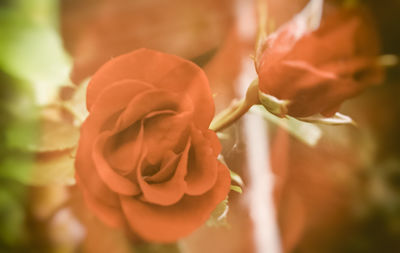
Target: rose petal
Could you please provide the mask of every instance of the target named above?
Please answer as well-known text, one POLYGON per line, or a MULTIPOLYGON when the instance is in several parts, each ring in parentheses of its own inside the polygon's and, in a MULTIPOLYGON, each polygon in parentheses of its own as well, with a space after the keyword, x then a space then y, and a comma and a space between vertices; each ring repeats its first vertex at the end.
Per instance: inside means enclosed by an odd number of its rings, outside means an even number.
POLYGON ((335 115, 335 113, 339 111, 341 104, 337 104, 339 105, 333 105, 332 107, 328 108, 321 112, 321 116, 322 115, 325 117, 331 117, 335 115))
MULTIPOLYGON (((87 107, 90 112, 88 118, 92 122, 90 128, 94 129, 98 129, 103 126, 104 122, 108 119, 114 114, 124 109, 129 103, 129 102, 139 94, 147 90, 151 90, 153 87, 147 83, 139 81, 133 80, 128 80, 124 80, 115 82, 107 87, 97 98, 96 102, 92 104, 92 108, 87 107)), ((90 83, 88 87, 90 87, 90 83)))
POLYGON ((189 100, 185 97, 183 97, 176 93, 159 90, 150 90, 139 94, 134 98, 130 101, 125 110, 120 116, 113 130, 114 131, 120 131, 136 122, 137 121, 145 117, 150 113, 157 111, 167 111, 184 112, 191 113, 193 107, 189 100))
POLYGON ((124 108, 124 107, 136 93, 152 88, 147 84, 142 82, 127 80, 122 80, 124 81, 117 82, 104 91, 98 98, 99 103, 95 103, 93 106, 95 110, 91 113, 81 127, 80 138, 76 155, 75 168, 76 166, 76 177, 84 184, 87 191, 97 199, 102 201, 109 206, 116 206, 120 205, 116 201, 116 194, 111 191, 104 183, 97 173, 91 158, 92 156, 91 152, 92 146, 103 125, 111 115, 124 108))
POLYGON ((168 151, 167 151, 161 163, 159 171, 150 176, 146 176, 146 177, 145 181, 149 183, 160 183, 164 182, 172 177, 177 167, 177 165, 179 161, 180 156, 170 150, 168 151))
POLYGON ((345 23, 336 23, 335 26, 330 28, 323 24, 320 29, 313 33, 303 37, 298 42, 290 53, 290 60, 300 60, 310 62, 317 66, 326 62, 327 61, 335 61, 349 58, 355 56, 356 45, 354 44, 356 31, 360 26, 360 20, 354 18, 345 23))
POLYGON ((207 77, 203 71, 195 65, 191 63, 192 64, 182 64, 168 73, 160 80, 159 80, 157 85, 165 89, 183 92, 189 96, 194 106, 194 124, 201 129, 208 129, 210 123, 214 115, 214 104, 211 93, 207 77))
MULTIPOLYGON (((341 102, 356 95, 365 87, 366 83, 355 82, 353 75, 370 66, 370 62, 366 59, 354 58, 350 60, 329 62, 318 68, 302 61, 285 61, 270 68, 263 73, 268 75, 259 76, 264 85, 259 89, 270 94, 275 94, 276 98, 290 100, 291 102, 288 106, 288 114, 295 117, 306 117, 326 111, 326 114, 332 113, 333 107, 338 108, 341 102), (267 80, 263 80, 266 76, 271 77, 267 80)), ((374 76, 366 76, 365 79, 378 79, 374 76)))
POLYGON ((110 137, 105 145, 104 155, 112 168, 117 171, 123 176, 126 176, 132 172, 138 165, 139 159, 142 153, 143 145, 144 128, 142 123, 137 123, 128 128, 123 131, 116 134, 112 133, 110 137))
POLYGON ((91 145, 94 141, 94 137, 90 134, 92 130, 83 126, 81 129, 81 135, 76 155, 75 164, 76 172, 75 176, 79 185, 84 185, 89 194, 90 194, 100 201, 101 200, 103 204, 115 207, 119 205, 117 199, 117 195, 111 191, 104 183, 97 173, 92 161, 91 156, 91 145))
POLYGON ((357 94, 363 86, 351 79, 347 78, 336 81, 321 83, 312 88, 306 89, 299 91, 293 99, 294 102, 288 105, 290 115, 296 117, 307 117, 328 110, 328 111, 332 108, 343 102, 344 100, 349 98, 357 94), (311 96, 313 99, 309 100, 311 96), (304 102, 308 100, 308 103, 304 102))
POLYGON ((175 115, 161 115, 145 120, 145 131, 144 142, 147 148, 153 151, 148 154, 146 158, 149 163, 154 164, 160 163, 165 154, 168 150, 172 150, 176 153, 181 153, 186 146, 189 130, 189 123, 192 117, 191 113, 183 113, 175 115))
MULTIPOLYGON (((103 222, 112 227, 122 227, 125 225, 126 221, 121 211, 121 207, 119 205, 115 206, 106 204, 95 197, 86 189, 84 184, 78 183, 81 190, 84 198, 89 207, 103 222)), ((79 182, 79 177, 77 177, 77 181, 79 182)))
POLYGON ((208 81, 203 71, 193 63, 173 55, 166 54, 147 49, 139 49, 127 54, 115 58, 104 65, 94 75, 88 87, 87 104, 89 112, 93 104, 104 89, 118 81, 127 79, 140 81, 151 84, 159 88, 189 96, 195 106, 195 122, 200 127, 208 127, 214 114, 213 102, 208 81))
MULTIPOLYGON (((330 80, 335 79, 334 72, 330 76, 328 71, 324 72, 317 69, 308 63, 301 61, 296 61, 297 64, 282 62, 276 64, 268 68, 261 69, 259 79, 261 84, 259 89, 266 94, 273 94, 273 96, 281 100, 290 100, 293 102, 294 98, 300 90, 313 89, 316 84, 323 84, 330 80), (308 80, 301 80, 305 78, 308 80)), ((308 96, 307 100, 309 100, 308 96)))
POLYGON ((290 21, 275 33, 272 37, 269 46, 264 52, 258 69, 260 90, 264 93, 282 100, 290 100, 287 114, 296 117, 306 117, 316 114, 333 115, 343 101, 352 97, 359 93, 368 85, 378 83, 382 80, 382 72, 376 63, 378 45, 373 27, 365 14, 360 11, 347 10, 340 8, 326 18, 318 30, 304 35, 297 41, 293 39, 283 43, 286 36, 285 32, 295 20, 290 21), (281 39, 281 43, 272 43, 281 39))
POLYGON ((289 60, 287 61, 283 61, 282 64, 289 67, 300 70, 304 71, 306 73, 320 77, 322 79, 330 80, 330 79, 334 80, 338 78, 335 72, 329 71, 325 71, 317 68, 309 63, 305 61, 300 60, 298 61, 289 60))
MULTIPOLYGON (((131 196, 136 195, 141 193, 140 189, 138 185, 127 178, 120 175, 112 169, 104 157, 104 147, 107 140, 110 136, 112 132, 104 132, 98 137, 94 144, 92 156, 95 166, 101 178, 110 189, 115 192, 121 194, 131 196)), ((126 159, 130 159, 127 156, 126 159)))
POLYGON ((145 203, 137 199, 121 196, 120 200, 122 208, 131 227, 139 236, 148 241, 166 243, 173 242, 180 238, 188 235, 205 222, 210 216, 213 210, 219 203, 225 199, 229 191, 230 183, 230 175, 228 169, 223 165, 219 163, 218 170, 218 178, 214 187, 209 191, 203 195, 197 196, 184 196, 177 204, 170 206, 161 206, 145 203))
POLYGON ((214 154, 214 150, 209 144, 209 140, 205 139, 201 131, 193 129, 191 134, 192 138, 192 147, 189 154, 188 172, 184 180, 187 182, 187 187, 186 194, 191 195, 199 195, 204 193, 211 189, 215 183, 217 179, 217 169, 218 163, 214 154))
POLYGON ((191 145, 189 137, 185 148, 181 155, 180 160, 176 168, 175 173, 171 179, 165 182, 156 184, 149 184, 143 177, 141 168, 137 170, 137 177, 138 181, 143 193, 143 200, 147 202, 165 206, 174 204, 180 200, 184 194, 186 189, 186 183, 184 179, 187 173, 188 159, 188 155, 191 145))
POLYGON ((100 95, 97 102, 93 106, 93 110, 81 127, 81 132, 78 147, 75 166, 76 167, 76 171, 83 183, 87 185, 89 192, 98 196, 103 196, 104 200, 113 199, 114 196, 99 177, 90 158, 92 157, 91 152, 92 146, 101 129, 109 118, 114 114, 123 109, 136 94, 152 88, 152 87, 145 83, 137 81, 127 80, 123 80, 114 84, 106 89, 100 95))
POLYGON ((210 130, 207 130, 203 132, 205 138, 209 140, 212 147, 214 151, 214 156, 217 157, 220 155, 222 148, 222 146, 217 135, 214 131, 210 130))

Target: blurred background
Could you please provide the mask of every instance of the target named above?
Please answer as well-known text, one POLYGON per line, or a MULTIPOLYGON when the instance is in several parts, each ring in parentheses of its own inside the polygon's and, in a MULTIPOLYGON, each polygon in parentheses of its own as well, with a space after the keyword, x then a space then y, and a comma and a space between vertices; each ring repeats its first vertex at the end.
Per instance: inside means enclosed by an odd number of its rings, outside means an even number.
MULTIPOLYGON (((79 126, 86 114, 84 107, 84 91, 89 77, 105 62, 114 57, 141 47, 146 47, 173 54, 192 60, 206 71, 214 95, 217 112, 227 107, 232 100, 243 96, 243 88, 255 75, 249 55, 253 53, 256 28, 255 2, 249 0, 0 0, 0 252, 177 252, 175 247, 134 248, 121 231, 106 227, 86 207, 79 192, 75 187, 73 159, 79 135, 79 126)), ((299 128, 289 129, 282 124, 253 113, 222 133, 223 154, 229 167, 244 178, 243 194, 231 193, 227 226, 204 226, 182 241, 179 247, 182 252, 210 252, 245 253, 250 252, 338 253, 400 252, 400 78, 399 65, 387 69, 385 83, 370 88, 361 95, 345 103, 340 111, 357 121, 358 128, 346 126, 318 126, 322 138, 314 145, 293 136, 293 132, 301 135, 299 128), (262 126, 253 129, 257 132, 266 161, 255 159, 251 152, 255 152, 249 129, 256 123, 262 126), (268 196, 260 194, 256 187, 261 185, 268 196), (266 182, 256 180, 257 175, 263 175, 266 182)), ((327 9, 345 6, 353 8, 367 8, 371 14, 368 23, 378 31, 375 39, 381 40, 381 54, 400 55, 400 1, 396 0, 333 0, 325 2, 327 9)), ((307 0, 268 0, 268 17, 278 27, 296 14, 307 4, 307 0)))

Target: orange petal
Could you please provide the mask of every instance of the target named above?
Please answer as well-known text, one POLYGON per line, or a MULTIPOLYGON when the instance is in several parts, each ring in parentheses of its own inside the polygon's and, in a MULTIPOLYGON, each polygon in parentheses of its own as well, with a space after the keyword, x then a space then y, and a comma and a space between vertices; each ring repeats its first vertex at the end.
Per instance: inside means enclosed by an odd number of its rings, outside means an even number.
POLYGON ((220 155, 222 148, 222 146, 217 135, 214 131, 211 130, 207 130, 203 132, 204 136, 209 140, 212 147, 214 151, 214 156, 217 157, 220 155))
POLYGON ((120 205, 116 206, 108 205, 101 201, 90 193, 86 188, 85 190, 85 185, 79 182, 79 177, 77 177, 78 184, 83 194, 84 199, 88 206, 103 222, 112 227, 121 227, 125 226, 126 221, 124 217, 120 205))
POLYGON ((155 204, 164 206, 171 205, 177 202, 181 199, 185 192, 186 188, 186 183, 184 179, 187 173, 188 160, 188 156, 189 150, 191 146, 189 137, 185 149, 181 155, 180 160, 171 179, 165 182, 161 183, 151 184, 146 181, 142 174, 142 170, 140 167, 137 172, 138 181, 143 193, 143 200, 147 202, 155 204))
POLYGON ((194 106, 194 122, 196 126, 202 129, 208 129, 210 123, 214 115, 214 102, 212 98, 208 80, 204 72, 198 67, 192 63, 188 64, 182 64, 172 70, 161 79, 156 85, 165 89, 185 93, 191 99, 194 106))
POLYGON ((158 88, 164 89, 184 95, 188 95, 195 107, 195 122, 200 127, 208 127, 214 114, 213 102, 208 81, 203 71, 193 63, 179 57, 147 49, 140 49, 132 52, 115 58, 103 65, 94 75, 88 87, 87 106, 90 112, 93 104, 105 88, 120 80, 136 80, 151 84, 158 88))
POLYGON ((186 194, 191 195, 200 195, 206 192, 212 188, 215 183, 217 179, 218 163, 212 147, 210 144, 209 140, 205 138, 200 130, 193 129, 191 134, 192 138, 192 148, 190 151, 188 167, 188 171, 187 175, 185 179, 187 183, 187 187, 186 194))
POLYGON ((121 175, 126 176, 130 174, 138 165, 141 154, 142 156, 143 142, 144 130, 143 123, 141 122, 131 126, 123 131, 113 135, 109 138, 104 151, 103 155, 109 163, 112 168, 120 173, 121 175))
MULTIPOLYGON (((119 174, 111 168, 107 161, 105 160, 104 155, 104 147, 107 140, 110 136, 110 132, 105 132, 98 136, 98 137, 94 144, 92 156, 95 166, 101 178, 110 189, 116 193, 131 196, 136 195, 141 193, 140 189, 138 185, 127 178, 119 174)), ((127 156, 126 159, 130 159, 127 156)))
POLYGON ((116 113, 126 108, 130 101, 136 96, 148 90, 152 90, 152 86, 146 83, 140 81, 130 80, 125 79, 114 83, 109 85, 104 91, 100 93, 96 100, 88 110, 90 110, 90 114, 88 118, 91 122, 89 127, 93 129, 100 129, 108 119, 116 113))
POLYGON ((189 100, 176 93, 166 91, 157 89, 153 89, 142 93, 137 94, 129 103, 127 103, 125 111, 121 114, 115 126, 114 131, 119 131, 131 125, 137 121, 147 116, 147 114, 152 113, 156 111, 164 111, 168 110, 174 112, 185 112, 183 111, 191 112, 193 107, 189 100))
POLYGON ((180 156, 176 154, 170 150, 168 150, 164 156, 160 166, 160 169, 155 174, 148 176, 146 176, 146 182, 151 183, 160 183, 164 182, 168 180, 173 176, 178 164, 180 156))
POLYGON ((209 191, 203 195, 199 196, 184 196, 177 204, 170 206, 161 206, 145 203, 137 199, 121 196, 121 205, 129 224, 133 231, 145 240, 154 242, 167 243, 174 242, 183 237, 188 235, 203 224, 209 219, 210 215, 217 205, 226 198, 229 191, 230 183, 230 175, 228 169, 220 163, 218 171, 218 178, 214 187, 209 191))
POLYGON ((88 193, 95 197, 96 199, 101 200, 103 204, 110 206, 118 206, 117 195, 114 193, 107 187, 99 176, 93 164, 91 157, 91 147, 94 140, 93 135, 90 135, 90 129, 83 127, 81 129, 81 136, 77 151, 75 160, 76 176, 78 185, 84 186, 88 193))
POLYGON ((151 151, 146 158, 149 163, 154 164, 160 163, 165 154, 168 150, 172 150, 173 152, 178 153, 182 152, 186 145, 187 140, 189 132, 189 123, 192 118, 191 114, 185 113, 181 113, 176 115, 159 115, 155 117, 150 118, 145 120, 145 131, 144 142, 147 148, 151 151))

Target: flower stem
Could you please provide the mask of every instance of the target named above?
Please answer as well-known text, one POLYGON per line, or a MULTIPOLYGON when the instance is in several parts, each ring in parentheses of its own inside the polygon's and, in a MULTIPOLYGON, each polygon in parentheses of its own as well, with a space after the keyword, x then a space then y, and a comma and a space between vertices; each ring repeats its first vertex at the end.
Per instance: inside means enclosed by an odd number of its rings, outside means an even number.
POLYGON ((178 253, 182 252, 181 248, 180 247, 179 242, 175 243, 169 244, 151 244, 151 243, 139 245, 133 245, 133 252, 138 253, 157 253, 161 252, 170 253, 178 253))
POLYGON ((220 131, 231 125, 239 119, 254 105, 259 103, 258 96, 258 79, 255 79, 250 85, 246 93, 246 97, 234 103, 229 107, 218 114, 211 123, 210 129, 216 132, 220 131))
POLYGON ((217 115, 212 122, 210 126, 210 129, 216 132, 220 131, 224 129, 232 124, 236 121, 242 116, 250 109, 251 105, 247 104, 244 98, 243 100, 238 101, 217 115))

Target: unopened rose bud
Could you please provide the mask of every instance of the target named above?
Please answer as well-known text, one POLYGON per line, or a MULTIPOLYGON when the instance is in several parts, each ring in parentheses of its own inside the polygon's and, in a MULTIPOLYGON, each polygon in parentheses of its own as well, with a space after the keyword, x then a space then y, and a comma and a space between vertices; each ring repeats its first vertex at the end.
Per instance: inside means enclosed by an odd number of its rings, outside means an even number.
POLYGON ((307 32, 299 37, 297 33, 299 27, 297 23, 299 19, 294 19, 283 26, 265 41, 266 49, 262 54, 257 65, 257 70, 259 79, 260 101, 270 112, 279 116, 286 114, 300 118, 321 114, 325 117, 330 117, 334 115, 344 101, 358 94, 371 84, 379 83, 382 79, 382 72, 377 60, 379 50, 376 35, 365 14, 359 10, 340 9, 327 16, 317 30, 307 32))

